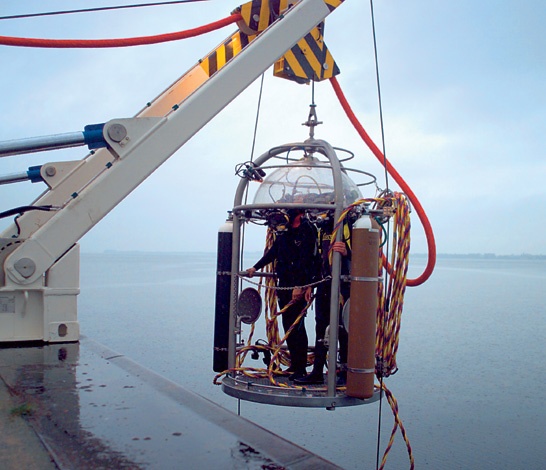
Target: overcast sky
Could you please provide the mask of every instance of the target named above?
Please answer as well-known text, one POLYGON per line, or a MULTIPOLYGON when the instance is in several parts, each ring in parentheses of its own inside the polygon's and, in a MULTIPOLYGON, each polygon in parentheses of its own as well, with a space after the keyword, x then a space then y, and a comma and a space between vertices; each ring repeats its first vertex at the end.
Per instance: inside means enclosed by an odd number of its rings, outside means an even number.
MULTIPOLYGON (((426 1, 374 1, 387 157, 418 196, 432 223, 439 253, 546 254, 545 216, 546 178, 546 8, 543 0, 426 1)), ((33 49, 2 46, 0 141, 78 131, 86 125, 133 115, 234 31, 233 25, 205 36, 165 44, 114 49, 33 49)), ((231 208, 238 179, 233 173, 236 164, 250 159, 260 80, 256 81, 81 240, 82 250, 216 251, 217 230, 231 208)), ((0 36, 85 39, 133 37, 173 32, 196 27, 228 16, 239 3, 226 0, 212 0, 185 5, 0 21, 0 36)), ((347 0, 326 21, 325 41, 342 71, 338 79, 355 113, 377 144, 381 145, 369 1, 347 0)), ((276 145, 305 140, 308 131, 300 124, 307 119, 312 87, 273 78, 270 69, 265 78, 255 156, 276 145)), ((381 187, 387 184, 381 167, 347 120, 328 81, 314 87, 319 121, 323 121, 315 136, 357 154, 352 166, 375 174, 381 187)), ((17 2, 0 0, 0 16, 131 3, 111 0, 60 1, 48 0, 17 2)), ((2 158, 0 176, 27 170, 29 166, 53 161, 82 159, 87 153, 84 148, 2 158)), ((28 204, 45 189, 42 184, 19 183, 0 186, 1 211, 28 204)), ((427 248, 417 216, 413 217, 412 252, 425 253, 427 248)), ((261 235, 248 242, 258 250, 262 248, 261 235)), ((388 186, 397 189, 392 178, 388 186)))

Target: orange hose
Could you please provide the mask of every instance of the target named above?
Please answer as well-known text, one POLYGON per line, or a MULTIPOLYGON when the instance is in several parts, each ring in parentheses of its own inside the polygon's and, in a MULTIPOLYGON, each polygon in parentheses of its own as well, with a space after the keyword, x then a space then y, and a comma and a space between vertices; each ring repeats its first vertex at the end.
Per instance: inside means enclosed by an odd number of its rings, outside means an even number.
POLYGON ((233 23, 242 20, 242 16, 238 13, 225 18, 203 26, 183 31, 152 36, 130 38, 87 40, 22 38, 16 37, 0 36, 0 45, 24 47, 49 48, 101 48, 124 47, 155 44, 198 36, 216 30, 233 23))
POLYGON ((358 120, 347 101, 336 78, 332 77, 330 81, 339 100, 347 116, 361 137, 379 161, 387 170, 410 200, 413 205, 422 224, 425 232, 428 250, 428 258, 427 265, 421 275, 414 279, 407 279, 407 286, 417 286, 423 284, 430 276, 434 269, 436 261, 436 246, 433 231, 429 220, 421 204, 416 196, 406 182, 386 158, 367 133, 358 120))

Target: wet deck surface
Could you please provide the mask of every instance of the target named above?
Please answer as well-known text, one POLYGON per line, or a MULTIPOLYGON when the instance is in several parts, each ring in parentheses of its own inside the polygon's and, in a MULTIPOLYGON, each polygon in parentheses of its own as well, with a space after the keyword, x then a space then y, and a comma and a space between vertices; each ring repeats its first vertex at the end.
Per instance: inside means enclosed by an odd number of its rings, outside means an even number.
POLYGON ((17 468, 61 469, 142 468, 302 469, 333 469, 339 467, 281 438, 119 355, 86 337, 77 344, 69 344, 0 349, 0 467, 4 469, 17 468))

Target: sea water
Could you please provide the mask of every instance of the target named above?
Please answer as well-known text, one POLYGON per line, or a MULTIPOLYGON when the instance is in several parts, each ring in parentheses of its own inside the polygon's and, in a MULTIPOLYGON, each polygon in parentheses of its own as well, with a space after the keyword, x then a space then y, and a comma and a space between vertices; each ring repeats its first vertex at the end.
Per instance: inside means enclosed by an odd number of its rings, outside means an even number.
MULTIPOLYGON (((384 381, 398 402, 400 417, 405 427, 417 468, 442 469, 546 469, 545 346, 546 261, 542 259, 505 259, 476 257, 450 259, 439 257, 433 276, 423 286, 407 288, 397 360, 399 371, 384 381)), ((355 407, 339 408, 333 411, 273 406, 240 401, 226 395, 213 383, 212 352, 215 297, 215 253, 105 253, 82 255, 79 315, 82 333, 160 374, 346 469, 373 469, 388 443, 394 420, 388 401, 355 407)), ((401 434, 397 434, 385 468, 390 469, 410 468, 408 452, 401 434)), ((421 273, 427 259, 418 257, 410 261, 410 278, 421 273)), ((311 336, 314 328, 313 311, 305 319, 311 336)))

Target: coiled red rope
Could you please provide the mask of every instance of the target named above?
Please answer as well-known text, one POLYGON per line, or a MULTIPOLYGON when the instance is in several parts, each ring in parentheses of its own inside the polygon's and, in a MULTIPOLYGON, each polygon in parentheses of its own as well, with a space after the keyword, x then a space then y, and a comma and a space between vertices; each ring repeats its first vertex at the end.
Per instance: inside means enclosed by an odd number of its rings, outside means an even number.
POLYGON ((417 197, 402 177, 386 158, 367 133, 356 117, 345 97, 336 78, 332 77, 330 81, 339 100, 344 110, 350 121, 366 144, 382 165, 384 165, 389 173, 407 196, 415 209, 424 229, 426 237, 428 250, 428 257, 427 264, 422 274, 414 279, 407 279, 407 286, 417 286, 423 284, 430 276, 434 269, 436 261, 436 246, 433 231, 429 220, 422 206, 417 197))
POLYGON ((182 31, 158 35, 130 38, 108 39, 85 40, 63 39, 47 39, 0 36, 0 45, 23 47, 44 48, 105 48, 124 47, 155 44, 198 36, 224 27, 243 19, 239 12, 230 16, 203 26, 182 31))

